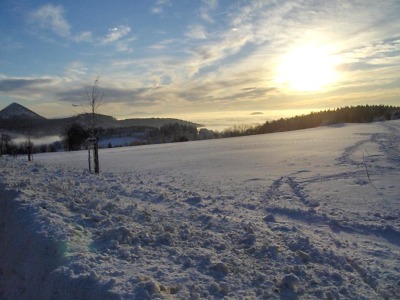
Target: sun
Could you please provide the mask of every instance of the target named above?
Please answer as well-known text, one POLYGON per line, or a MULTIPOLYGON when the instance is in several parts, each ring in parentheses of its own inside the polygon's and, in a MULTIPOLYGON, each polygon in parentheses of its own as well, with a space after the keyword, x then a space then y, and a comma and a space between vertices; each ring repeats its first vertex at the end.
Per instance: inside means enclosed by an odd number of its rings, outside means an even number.
POLYGON ((307 46, 303 47, 299 47, 283 56, 281 61, 276 70, 276 83, 281 87, 295 91, 320 91, 325 89, 329 85, 336 81, 338 75, 336 71, 336 67, 337 63, 335 57, 328 52, 326 48, 313 46, 307 46))

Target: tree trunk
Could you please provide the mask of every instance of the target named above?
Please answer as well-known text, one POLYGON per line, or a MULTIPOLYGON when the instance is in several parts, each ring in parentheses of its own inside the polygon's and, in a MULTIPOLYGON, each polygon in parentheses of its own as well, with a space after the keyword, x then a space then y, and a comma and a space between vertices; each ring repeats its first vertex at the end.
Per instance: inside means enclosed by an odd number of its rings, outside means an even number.
POLYGON ((99 164, 98 147, 98 140, 96 137, 96 140, 93 146, 94 152, 94 172, 98 174, 99 172, 99 164))
POLYGON ((33 157, 32 152, 32 147, 30 146, 29 145, 27 150, 28 154, 28 161, 32 161, 32 155, 33 157))
POLYGON ((2 133, 1 137, 0 152, 0 156, 4 155, 3 154, 3 146, 4 140, 4 136, 2 133))
POLYGON ((89 172, 93 171, 91 169, 91 153, 90 155, 91 149, 91 145, 89 142, 87 146, 88 148, 88 162, 89 172))

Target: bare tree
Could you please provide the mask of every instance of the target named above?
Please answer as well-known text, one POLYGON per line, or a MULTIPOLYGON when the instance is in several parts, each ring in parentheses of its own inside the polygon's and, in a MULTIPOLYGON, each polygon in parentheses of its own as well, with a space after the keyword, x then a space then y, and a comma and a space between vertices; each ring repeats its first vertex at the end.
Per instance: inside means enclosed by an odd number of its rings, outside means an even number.
POLYGON ((9 135, 5 134, 1 134, 0 147, 0 156, 7 153, 11 139, 9 135))
POLYGON ((95 81, 90 92, 86 89, 86 93, 91 111, 90 126, 90 130, 88 142, 88 150, 89 170, 91 170, 91 161, 90 150, 92 149, 93 153, 94 171, 95 173, 99 173, 100 169, 99 163, 98 146, 98 139, 99 141, 98 133, 96 129, 96 116, 98 109, 102 103, 103 94, 100 91, 98 86, 99 84, 100 77, 98 76, 95 81))

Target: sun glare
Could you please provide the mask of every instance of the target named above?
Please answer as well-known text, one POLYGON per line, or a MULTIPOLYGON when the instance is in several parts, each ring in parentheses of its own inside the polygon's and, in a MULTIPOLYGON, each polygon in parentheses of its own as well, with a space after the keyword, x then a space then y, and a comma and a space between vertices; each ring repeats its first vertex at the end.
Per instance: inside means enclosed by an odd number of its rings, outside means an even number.
POLYGON ((318 91, 322 90, 337 80, 337 73, 335 69, 337 63, 335 57, 329 54, 328 51, 323 48, 309 46, 297 48, 283 56, 281 63, 278 66, 276 72, 276 81, 280 87, 296 91, 318 91))

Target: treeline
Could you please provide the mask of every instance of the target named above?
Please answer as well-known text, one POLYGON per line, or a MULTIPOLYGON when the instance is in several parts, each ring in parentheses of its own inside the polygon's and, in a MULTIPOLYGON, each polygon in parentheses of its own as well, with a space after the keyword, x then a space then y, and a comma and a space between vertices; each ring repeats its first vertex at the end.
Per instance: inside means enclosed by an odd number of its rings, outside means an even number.
POLYGON ((150 131, 148 136, 149 142, 153 144, 156 143, 182 142, 196 140, 198 134, 196 126, 189 125, 177 123, 172 123, 170 124, 166 124, 158 128, 155 128, 150 131))
MULTIPOLYGON (((141 139, 132 143, 132 145, 137 145, 154 144, 176 142, 182 142, 196 140, 198 135, 197 127, 192 125, 180 123, 172 123, 163 125, 158 128, 153 128, 141 126, 126 127, 120 128, 110 128, 106 129, 100 128, 96 129, 95 135, 101 140, 102 138, 106 139, 122 137, 127 137, 140 134, 141 139)), ((81 150, 86 148, 86 140, 90 135, 87 129, 83 128, 79 123, 73 123, 64 131, 62 142, 64 150, 69 151, 74 151, 81 150)), ((114 147, 117 145, 114 145, 110 142, 107 147, 114 147)))
POLYGON ((282 118, 277 120, 269 121, 263 124, 254 126, 236 126, 221 133, 224 138, 225 137, 241 136, 259 134, 271 133, 288 131, 312 128, 326 125, 330 125, 344 123, 367 123, 377 121, 382 121, 394 119, 400 119, 400 107, 380 105, 359 105, 361 106, 348 107, 348 106, 331 110, 331 109, 318 112, 313 112, 309 114, 287 118, 282 118))

